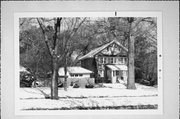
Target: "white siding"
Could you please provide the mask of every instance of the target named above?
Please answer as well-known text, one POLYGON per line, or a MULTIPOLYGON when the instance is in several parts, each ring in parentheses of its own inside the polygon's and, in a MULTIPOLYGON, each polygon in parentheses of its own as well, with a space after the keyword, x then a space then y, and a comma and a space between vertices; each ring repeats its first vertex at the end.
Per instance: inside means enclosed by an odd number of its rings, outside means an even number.
POLYGON ((89 78, 90 76, 90 74, 83 74, 83 78, 89 78))

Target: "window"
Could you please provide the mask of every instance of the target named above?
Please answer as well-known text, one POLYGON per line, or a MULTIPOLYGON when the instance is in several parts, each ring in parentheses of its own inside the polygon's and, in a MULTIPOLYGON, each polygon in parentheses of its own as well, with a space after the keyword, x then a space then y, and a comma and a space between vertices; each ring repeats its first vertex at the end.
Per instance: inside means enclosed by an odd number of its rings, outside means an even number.
POLYGON ((100 62, 102 65, 103 61, 103 57, 100 57, 100 62))
POLYGON ((111 58, 109 56, 108 58, 108 63, 112 62, 111 61, 111 58))
POLYGON ((107 62, 107 58, 105 56, 104 58, 104 64, 108 63, 107 62))
POLYGON ((116 64, 116 60, 117 58, 115 56, 114 60, 114 64, 116 64))
POLYGON ((82 74, 70 74, 71 77, 82 77, 84 75, 82 74))
POLYGON ((123 64, 123 58, 121 57, 118 58, 120 64, 123 64))
POLYGON ((113 64, 113 58, 111 57, 110 63, 113 64))
POLYGON ((104 77, 104 71, 103 70, 99 70, 98 73, 99 77, 104 77))
POLYGON ((100 63, 98 66, 98 69, 102 70, 102 65, 100 63))
POLYGON ((128 62, 127 61, 127 58, 124 58, 124 63, 128 62))
POLYGON ((118 61, 121 62, 121 58, 119 56, 118 61))
POLYGON ((116 76, 119 76, 119 71, 116 71, 116 76))
POLYGON ((71 77, 74 77, 74 74, 70 74, 71 77))
POLYGON ((121 58, 121 64, 125 63, 124 62, 124 58, 122 56, 121 58))
POLYGON ((102 74, 102 70, 99 70, 99 75, 101 78, 102 74))

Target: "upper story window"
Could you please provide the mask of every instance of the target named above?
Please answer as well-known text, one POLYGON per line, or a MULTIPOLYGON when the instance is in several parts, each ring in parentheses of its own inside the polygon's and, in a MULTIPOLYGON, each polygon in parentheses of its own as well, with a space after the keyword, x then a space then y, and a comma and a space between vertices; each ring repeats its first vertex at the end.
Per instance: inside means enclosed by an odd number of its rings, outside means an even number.
POLYGON ((127 58, 123 57, 99 57, 98 60, 99 64, 125 64, 127 62, 127 58))
POLYGON ((110 63, 113 64, 113 57, 110 58, 110 63))
POLYGON ((107 62, 107 58, 105 56, 104 58, 104 64, 108 63, 107 62))
POLYGON ((100 57, 99 59, 99 63, 101 63, 102 65, 103 61, 103 57, 100 57))
POLYGON ((111 58, 109 56, 108 58, 108 63, 112 62, 111 61, 111 58))
POLYGON ((113 62, 114 62, 115 65, 116 63, 117 58, 115 57, 113 62))
POLYGON ((127 63, 127 58, 124 58, 124 63, 127 63))
POLYGON ((119 63, 122 64, 124 63, 124 61, 122 57, 119 57, 118 60, 119 63))

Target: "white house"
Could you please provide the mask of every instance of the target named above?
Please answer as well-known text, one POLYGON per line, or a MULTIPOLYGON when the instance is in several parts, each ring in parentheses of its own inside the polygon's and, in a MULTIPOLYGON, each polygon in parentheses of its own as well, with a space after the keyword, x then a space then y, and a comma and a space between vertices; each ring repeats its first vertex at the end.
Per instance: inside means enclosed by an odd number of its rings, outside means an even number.
MULTIPOLYGON (((91 71, 81 67, 76 66, 74 67, 67 67, 67 74, 68 80, 67 78, 68 86, 73 82, 77 83, 80 87, 85 87, 85 85, 89 83, 94 84, 94 78, 90 78, 90 74, 94 72, 91 71)), ((60 67, 62 68, 59 68, 58 75, 59 73, 59 79, 63 84, 64 80, 65 73, 64 71, 64 67, 60 67)))
MULTIPOLYGON (((93 72, 84 68, 80 67, 76 67, 78 66, 74 67, 67 67, 67 76, 70 78, 90 78, 90 74, 93 73, 93 72)), ((65 73, 64 72, 64 67, 62 67, 58 70, 60 71, 58 72, 60 77, 64 77, 65 73)))

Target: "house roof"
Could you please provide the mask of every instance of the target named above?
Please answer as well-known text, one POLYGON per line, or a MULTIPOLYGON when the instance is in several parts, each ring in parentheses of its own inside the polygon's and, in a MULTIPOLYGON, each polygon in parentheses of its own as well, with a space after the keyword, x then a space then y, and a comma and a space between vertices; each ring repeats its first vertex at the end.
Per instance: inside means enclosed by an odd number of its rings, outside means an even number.
POLYGON ((29 71, 27 71, 27 69, 25 67, 21 66, 19 68, 20 73, 21 72, 25 72, 29 73, 29 71))
MULTIPOLYGON (((67 73, 80 74, 88 74, 93 73, 93 72, 84 68, 80 67, 67 67, 67 73)), ((61 76, 66 74, 64 72, 64 67, 60 67, 62 68, 59 68, 58 74, 61 76)))
POLYGON ((127 66, 125 65, 105 65, 112 70, 127 70, 127 66))
POLYGON ((114 40, 110 42, 101 46, 90 51, 90 52, 83 56, 79 58, 79 60, 86 59, 87 58, 91 58, 95 56, 93 55, 95 55, 110 45, 114 43, 121 47, 123 49, 127 52, 129 50, 121 44, 121 43, 116 40, 114 40))

